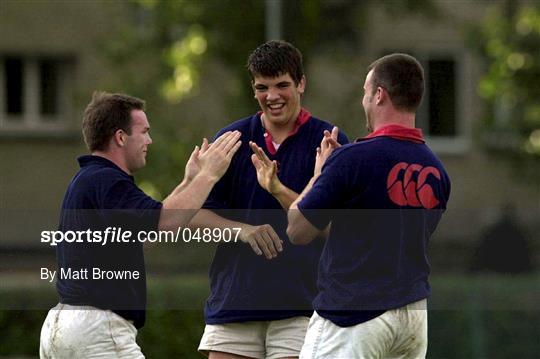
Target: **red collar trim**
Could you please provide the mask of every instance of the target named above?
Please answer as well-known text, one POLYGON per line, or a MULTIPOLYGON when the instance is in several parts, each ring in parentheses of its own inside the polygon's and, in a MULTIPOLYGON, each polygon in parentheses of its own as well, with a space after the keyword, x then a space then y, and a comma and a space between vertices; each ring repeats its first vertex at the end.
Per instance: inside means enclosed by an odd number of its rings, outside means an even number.
POLYGON ((388 125, 384 126, 373 132, 364 137, 357 140, 358 141, 369 139, 377 137, 384 137, 382 136, 390 137, 402 140, 405 140, 418 143, 426 143, 421 129, 405 127, 406 126, 397 125, 393 125, 388 125))
MULTIPOLYGON (((300 127, 309 121, 311 117, 311 113, 302 107, 301 109, 294 126, 292 130, 288 135, 284 141, 297 133, 300 127)), ((277 153, 277 149, 274 147, 272 135, 265 129, 264 135, 266 147, 268 151, 271 155, 275 155, 277 153)), ((258 112, 260 118, 262 113, 263 112, 258 112)), ((261 120, 262 122, 262 117, 261 120)))

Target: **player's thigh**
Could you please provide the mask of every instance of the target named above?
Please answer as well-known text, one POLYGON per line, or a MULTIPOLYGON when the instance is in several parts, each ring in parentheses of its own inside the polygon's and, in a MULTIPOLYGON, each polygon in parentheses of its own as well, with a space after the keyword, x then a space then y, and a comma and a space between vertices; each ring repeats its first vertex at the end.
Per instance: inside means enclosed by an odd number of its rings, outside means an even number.
POLYGON ((43 326, 40 341, 40 357, 69 358, 81 357, 88 358, 104 358, 108 357, 127 358, 144 358, 135 340, 136 336, 136 329, 123 318, 111 312, 87 306, 72 306, 61 304, 50 310, 43 326))
POLYGON ((94 357, 114 350, 114 343, 111 337, 108 324, 108 319, 104 311, 89 307, 70 306, 64 304, 60 304, 50 310, 43 326, 40 341, 40 355, 45 358, 61 358, 94 357))
POLYGON ((326 319, 320 316, 315 312, 310 320, 304 344, 301 350, 300 359, 326 358, 349 357, 351 356, 351 352, 347 345, 348 343, 348 338, 343 335, 333 323, 326 319))
POLYGON ((304 359, 327 358, 386 358, 394 338, 394 333, 390 327, 387 312, 380 316, 369 321, 349 327, 340 327, 329 320, 321 317, 316 312, 310 323, 306 337, 306 341, 302 350, 300 358, 304 359))
POLYGON ((47 316, 42 326, 40 336, 40 358, 48 358, 52 356, 51 350, 51 346, 53 338, 53 332, 56 326, 55 322, 58 320, 59 310, 60 304, 48 311, 47 316))
POLYGON ((428 325, 427 302, 425 299, 406 306, 397 310, 399 312, 398 335, 392 353, 392 357, 403 359, 412 359, 425 358, 427 352, 428 338, 428 325))
POLYGON ((246 357, 251 358, 265 358, 265 337, 267 322, 261 321, 252 321, 248 322, 219 324, 210 324, 206 325, 198 350, 203 354, 213 359, 246 357), (226 356, 228 354, 233 356, 226 356))
POLYGON ((114 312, 106 311, 109 322, 109 328, 111 337, 114 343, 115 352, 116 358, 135 359, 140 359, 144 357, 139 346, 136 341, 137 330, 133 324, 114 312))
POLYGON ((303 344, 310 319, 304 316, 298 316, 281 320, 276 320, 269 323, 266 335, 266 359, 289 358, 298 358, 303 344))

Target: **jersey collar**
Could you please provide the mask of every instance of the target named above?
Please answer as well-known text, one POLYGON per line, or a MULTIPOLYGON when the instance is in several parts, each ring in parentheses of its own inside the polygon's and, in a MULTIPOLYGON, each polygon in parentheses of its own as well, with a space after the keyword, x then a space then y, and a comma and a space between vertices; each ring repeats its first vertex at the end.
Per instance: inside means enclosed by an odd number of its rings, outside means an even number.
POLYGON ((389 137, 401 140, 411 141, 417 143, 426 143, 421 129, 407 127, 395 124, 394 124, 384 126, 362 138, 357 139, 355 142, 357 142, 377 137, 389 137))
POLYGON ((132 180, 134 180, 134 177, 130 175, 120 168, 120 167, 110 160, 104 157, 97 155, 82 155, 77 158, 79 165, 81 169, 85 167, 94 166, 106 167, 113 168, 119 171, 123 174, 128 177, 132 180))
MULTIPOLYGON (((311 117, 311 113, 302 107, 295 123, 294 127, 287 137, 284 141, 290 137, 294 136, 298 131, 301 126, 308 122, 311 117)), ((272 135, 265 129, 263 123, 265 144, 268 151, 271 155, 274 155, 278 152, 274 145, 272 135)), ((263 124, 261 115, 262 111, 258 112, 259 119, 260 117, 263 124)))

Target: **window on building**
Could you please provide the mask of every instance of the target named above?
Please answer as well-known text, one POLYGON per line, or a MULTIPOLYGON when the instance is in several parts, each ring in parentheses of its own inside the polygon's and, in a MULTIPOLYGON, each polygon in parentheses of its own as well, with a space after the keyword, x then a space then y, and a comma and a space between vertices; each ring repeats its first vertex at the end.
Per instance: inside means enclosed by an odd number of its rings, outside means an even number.
POLYGON ((465 151, 471 145, 468 133, 468 125, 465 120, 463 97, 459 93, 470 93, 476 90, 463 87, 468 85, 463 72, 465 66, 458 57, 450 51, 437 51, 402 49, 392 49, 384 51, 381 55, 398 52, 411 54, 422 64, 425 74, 425 90, 422 103, 416 114, 416 126, 422 129, 432 148, 438 152, 457 153, 465 151))
POLYGON ((59 105, 59 99, 60 95, 59 90, 59 65, 57 61, 53 60, 41 60, 39 63, 40 87, 40 114, 45 115, 54 115, 58 113, 59 105))
POLYGON ((9 57, 4 60, 5 93, 5 103, 6 113, 12 115, 19 115, 23 113, 23 105, 22 101, 23 97, 23 70, 24 72, 23 61, 19 58, 9 57))
POLYGON ((58 128, 64 125, 69 117, 70 107, 70 97, 72 92, 69 81, 72 77, 70 73, 73 67, 73 62, 67 58, 57 57, 5 55, 0 55, 0 113, 1 125, 0 130, 43 130, 58 128))
POLYGON ((432 136, 456 136, 456 85, 455 62, 451 59, 431 59, 427 61, 427 77, 426 81, 428 96, 427 103, 429 118, 428 133, 432 136))
POLYGON ((417 56, 418 60, 421 62, 425 72, 425 91, 423 100, 417 114, 417 126, 421 128, 427 136, 433 139, 452 138, 458 136, 457 111, 456 107, 457 103, 456 89, 457 83, 456 62, 451 56, 428 56, 417 56))

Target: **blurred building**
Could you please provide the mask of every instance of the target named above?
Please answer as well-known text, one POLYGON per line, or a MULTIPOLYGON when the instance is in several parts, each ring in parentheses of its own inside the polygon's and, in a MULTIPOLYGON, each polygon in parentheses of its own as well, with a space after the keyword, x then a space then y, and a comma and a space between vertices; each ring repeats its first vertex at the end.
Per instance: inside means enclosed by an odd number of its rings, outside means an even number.
MULTIPOLYGON (((452 191, 448 209, 431 243, 431 253, 435 269, 441 266, 458 270, 466 268, 485 227, 492 225, 498 218, 501 208, 511 203, 516 207, 518 222, 531 246, 535 263, 539 258, 538 234, 540 229, 540 187, 520 178, 511 164, 486 149, 480 138, 481 123, 486 105, 477 93, 480 78, 487 69, 468 44, 471 27, 478 24, 495 6, 499 6, 503 2, 435 1, 441 12, 438 17, 415 14, 404 15, 399 9, 393 13, 379 4, 371 4, 364 9, 369 12, 359 36, 349 33, 343 37, 351 44, 361 44, 355 51, 359 57, 345 61, 338 59, 333 53, 323 54, 311 59, 311 66, 308 70, 307 104, 312 111, 321 117, 339 121, 345 129, 352 120, 362 130, 364 122, 361 104, 363 83, 367 65, 376 58, 392 52, 404 52, 414 55, 424 66, 426 77, 426 90, 422 104, 417 114, 417 126, 423 129, 428 144, 441 158, 452 180, 452 191)), ((336 16, 338 22, 350 18, 351 14, 341 13, 336 16)), ((512 140, 510 136, 499 140, 512 140)), ((510 247, 513 238, 508 238, 510 247)), ((504 149, 505 143, 498 143, 504 149)), ((348 136, 353 137, 350 130, 348 136)))
POLYGON ((77 168, 75 157, 85 151, 81 133, 81 113, 93 90, 107 74, 99 46, 111 32, 114 25, 122 19, 121 8, 110 1, 105 7, 103 2, 85 1, 7 1, 0 2, 0 95, 0 222, 1 234, 0 245, 1 249, 30 247, 41 248, 38 229, 57 226, 59 207, 67 185, 77 168))
MULTIPOLYGON (((452 193, 448 211, 436 234, 433 245, 442 249, 436 258, 449 267, 460 269, 467 257, 468 251, 480 237, 484 225, 503 204, 513 203, 517 210, 519 221, 528 232, 538 236, 540 209, 540 187, 528 185, 517 180, 507 162, 500 160, 486 152, 476 136, 484 104, 477 94, 477 85, 484 68, 465 43, 467 25, 478 22, 495 3, 490 2, 456 1, 438 1, 446 15, 433 21, 425 16, 398 16, 375 4, 366 5, 360 35, 344 31, 342 40, 349 49, 343 57, 323 48, 310 52, 306 106, 319 117, 334 121, 347 130, 350 139, 362 133, 364 121, 361 99, 366 66, 373 60, 389 52, 407 52, 417 57, 425 67, 427 90, 417 121, 428 137, 428 143, 442 159, 452 179, 452 193)), ((85 151, 80 129, 81 114, 93 91, 115 75, 103 54, 103 45, 119 28, 130 12, 126 11, 130 4, 126 2, 82 1, 17 1, 5 0, 0 2, 0 169, 1 249, 42 248, 36 228, 55 226, 56 217, 66 186, 77 168, 75 157, 85 151)), ((206 101, 208 97, 202 94, 186 104, 192 109, 225 105, 206 101)), ((211 87, 203 91, 221 91, 211 87)), ((355 28, 349 22, 344 28, 355 28)))

